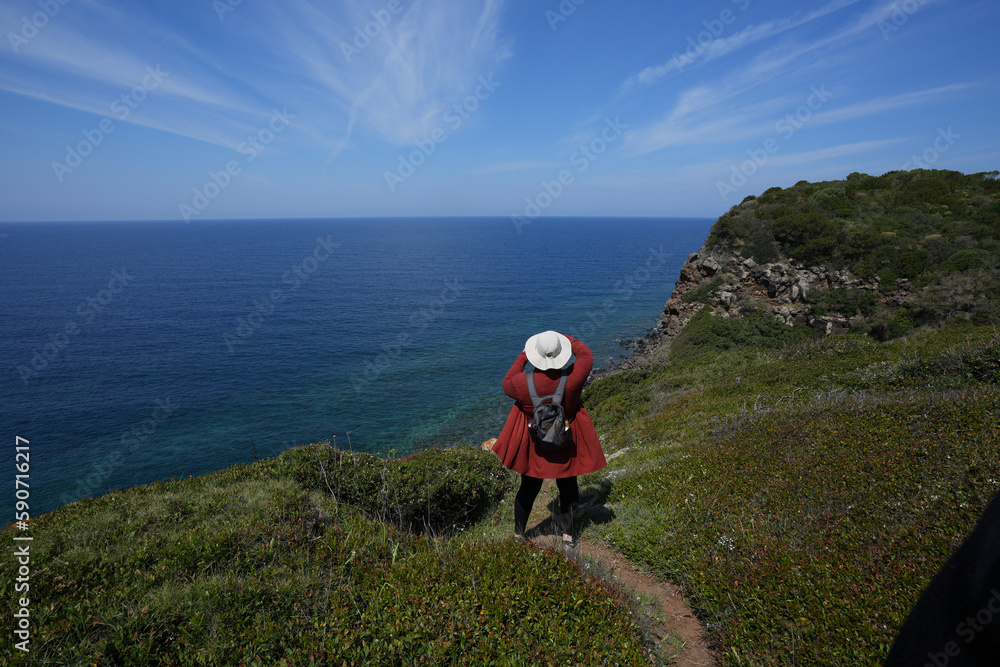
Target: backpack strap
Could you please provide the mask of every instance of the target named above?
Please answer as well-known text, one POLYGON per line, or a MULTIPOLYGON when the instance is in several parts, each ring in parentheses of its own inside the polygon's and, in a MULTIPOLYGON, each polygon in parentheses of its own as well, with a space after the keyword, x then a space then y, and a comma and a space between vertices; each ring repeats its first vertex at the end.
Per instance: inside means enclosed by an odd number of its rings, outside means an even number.
POLYGON ((568 379, 568 372, 564 367, 556 391, 551 396, 551 401, 553 404, 557 404, 565 408, 563 405, 563 400, 568 379))
POLYGON ((533 409, 537 410, 538 406, 544 401, 544 397, 539 397, 534 380, 534 371, 526 373, 527 386, 532 403, 533 409))
POLYGON ((544 397, 539 397, 534 380, 534 370, 526 373, 527 386, 534 410, 549 398, 551 403, 561 405, 563 400, 568 379, 568 370, 563 368, 561 375, 556 391, 552 394, 544 397))

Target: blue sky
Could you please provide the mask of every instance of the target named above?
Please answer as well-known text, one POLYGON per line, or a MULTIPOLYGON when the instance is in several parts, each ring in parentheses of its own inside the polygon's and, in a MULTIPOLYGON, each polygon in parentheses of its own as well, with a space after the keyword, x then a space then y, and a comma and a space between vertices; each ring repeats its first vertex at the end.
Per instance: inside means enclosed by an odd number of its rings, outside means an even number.
POLYGON ((0 143, 0 220, 109 220, 476 215, 718 216, 746 196, 777 186, 920 166, 973 172, 1000 169, 1000 39, 1000 3, 989 0, 836 0, 813 2, 727 0, 693 3, 644 0, 346 0, 337 2, 237 0, 3 0, 0 4, 0 143))

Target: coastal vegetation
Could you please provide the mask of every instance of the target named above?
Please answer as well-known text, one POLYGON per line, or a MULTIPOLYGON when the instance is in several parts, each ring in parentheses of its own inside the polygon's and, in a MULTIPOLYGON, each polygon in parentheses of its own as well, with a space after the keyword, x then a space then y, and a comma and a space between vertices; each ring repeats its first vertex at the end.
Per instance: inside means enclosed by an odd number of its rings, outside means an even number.
POLYGON ((856 334, 790 343, 783 347, 742 347, 682 358, 664 368, 626 371, 592 385, 585 399, 608 452, 625 451, 609 465, 607 495, 615 519, 590 530, 662 577, 682 583, 718 643, 724 665, 880 665, 909 609, 933 575, 970 531, 1000 483, 1000 388, 1000 339, 992 326, 969 326, 918 333, 884 344, 856 334))
POLYGON ((855 172, 844 180, 813 183, 802 181, 789 188, 770 188, 758 197, 750 196, 716 221, 706 242, 707 250, 732 252, 761 264, 789 260, 834 271, 846 270, 862 281, 876 281, 879 293, 842 290, 813 305, 813 314, 836 312, 847 317, 860 313, 873 322, 868 331, 883 339, 897 337, 920 325, 935 325, 962 318, 980 323, 1000 320, 1000 182, 995 171, 967 175, 954 171, 920 169, 890 172, 878 177, 855 172), (902 281, 916 289, 914 297, 899 305, 877 305, 879 296, 897 289, 902 281))
MULTIPOLYGON (((583 539, 607 542, 635 563, 684 587, 725 666, 880 665, 913 602, 972 528, 1000 484, 1000 333, 996 330, 997 262, 1000 257, 1000 192, 995 175, 919 170, 769 190, 726 213, 713 228, 706 246, 764 263, 795 260, 888 283, 912 282, 914 297, 877 322, 899 326, 827 336, 758 311, 724 319, 699 310, 667 348, 666 362, 610 374, 587 387, 584 398, 609 458, 608 468, 581 479, 583 539)), ((379 458, 320 443, 205 476, 138 487, 68 505, 31 521, 31 662, 75 665, 544 664, 630 665, 671 664, 672 648, 653 644, 644 606, 579 559, 510 539, 515 478, 491 453, 467 446, 379 458)), ((814 310, 875 316, 887 308, 879 291, 835 290, 815 298, 814 310)), ((13 600, 16 562, 0 560, 0 591, 13 600)), ((13 530, 0 535, 6 553, 13 552, 13 530)), ((26 658, 4 643, 3 658, 26 658)), ((721 281, 689 299, 706 299, 721 281)))
MULTIPOLYGON (((512 481, 493 454, 468 447, 428 451, 398 460, 338 451, 325 444, 292 449, 278 457, 196 478, 137 487, 60 508, 31 521, 31 654, 20 655, 6 638, 3 659, 29 658, 33 664, 106 665, 237 665, 572 664, 580 654, 607 664, 648 664, 639 628, 623 595, 603 582, 584 577, 562 556, 504 541, 482 543, 457 537, 512 481)), ((12 558, 2 563, 3 599, 15 598, 12 558)), ((5 548, 15 545, 9 530, 3 536, 5 548)))

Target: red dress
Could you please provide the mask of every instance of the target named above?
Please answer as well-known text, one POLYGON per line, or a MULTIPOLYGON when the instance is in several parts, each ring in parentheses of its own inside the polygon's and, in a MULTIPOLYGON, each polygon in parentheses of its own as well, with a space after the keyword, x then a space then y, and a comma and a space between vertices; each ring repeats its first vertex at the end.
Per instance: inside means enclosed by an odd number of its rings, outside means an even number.
MULTIPOLYGON (((592 352, 581 342, 567 335, 572 344, 572 352, 577 358, 571 366, 563 405, 571 424, 574 443, 564 448, 548 451, 537 448, 530 436, 527 426, 528 419, 534 414, 524 371, 527 355, 522 351, 505 377, 502 385, 505 393, 516 401, 492 450, 498 454, 504 466, 516 472, 541 479, 553 479, 571 477, 598 471, 607 465, 594 425, 579 398, 593 365, 592 352)), ((556 391, 562 369, 535 372, 536 389, 541 397, 556 391)))

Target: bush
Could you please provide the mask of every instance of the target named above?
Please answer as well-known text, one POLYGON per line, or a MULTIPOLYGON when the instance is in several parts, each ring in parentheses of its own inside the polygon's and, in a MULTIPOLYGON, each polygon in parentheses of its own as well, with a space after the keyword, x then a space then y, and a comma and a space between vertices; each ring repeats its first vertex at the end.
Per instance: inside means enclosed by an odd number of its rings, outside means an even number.
POLYGON ((876 340, 883 342, 901 337, 914 328, 915 324, 908 309, 901 309, 886 311, 872 320, 869 330, 870 335, 876 340))
POLYGON ((976 249, 968 249, 955 252, 942 264, 942 269, 950 271, 966 271, 983 267, 991 258, 990 253, 984 250, 976 249))
POLYGON ((759 312, 736 318, 725 318, 713 316, 704 309, 696 313, 673 342, 671 348, 671 361, 684 359, 708 353, 730 350, 745 347, 768 348, 779 348, 794 340, 802 340, 813 335, 812 331, 803 327, 791 327, 783 324, 774 316, 759 312))
POLYGON ((513 477, 494 454, 466 446, 440 450, 427 450, 399 459, 383 459, 374 455, 337 449, 323 443, 289 450, 275 459, 260 463, 259 475, 289 475, 307 490, 315 490, 329 495, 339 502, 348 504, 370 517, 388 522, 402 529, 414 532, 451 533, 475 522, 492 510, 513 483, 513 477))
POLYGON ((996 264, 991 263, 983 268, 964 272, 954 272, 937 275, 937 280, 915 294, 912 304, 914 310, 921 320, 932 322, 946 322, 952 320, 970 320, 977 323, 995 323, 1000 320, 1000 275, 996 264))
POLYGON ((848 318, 858 314, 868 317, 876 311, 878 296, 874 291, 857 289, 839 289, 825 292, 814 307, 813 312, 817 315, 823 315, 829 312, 834 312, 848 318))
POLYGON ((810 183, 802 181, 789 188, 770 187, 758 199, 734 207, 717 221, 705 245, 725 245, 760 263, 781 262, 783 257, 837 269, 846 268, 865 280, 887 270, 915 282, 941 267, 955 272, 978 268, 996 254, 1000 243, 1000 181, 986 174, 965 175, 959 172, 940 170, 893 171, 877 178, 854 172, 845 180, 810 183), (969 251, 955 256, 956 251, 969 251))
POLYGON ((914 252, 906 252, 901 255, 899 259, 899 267, 901 276, 909 280, 915 280, 925 269, 925 263, 926 251, 920 253, 914 252))
POLYGON ((752 258, 757 264, 765 264, 778 262, 781 257, 778 246, 770 230, 763 226, 760 226, 752 231, 748 235, 744 246, 741 250, 741 256, 752 258))
POLYGON ((716 276, 706 283, 701 284, 696 288, 685 293, 682 298, 683 303, 692 303, 696 301, 703 303, 707 303, 708 299, 710 293, 718 289, 725 281, 722 276, 716 276))

